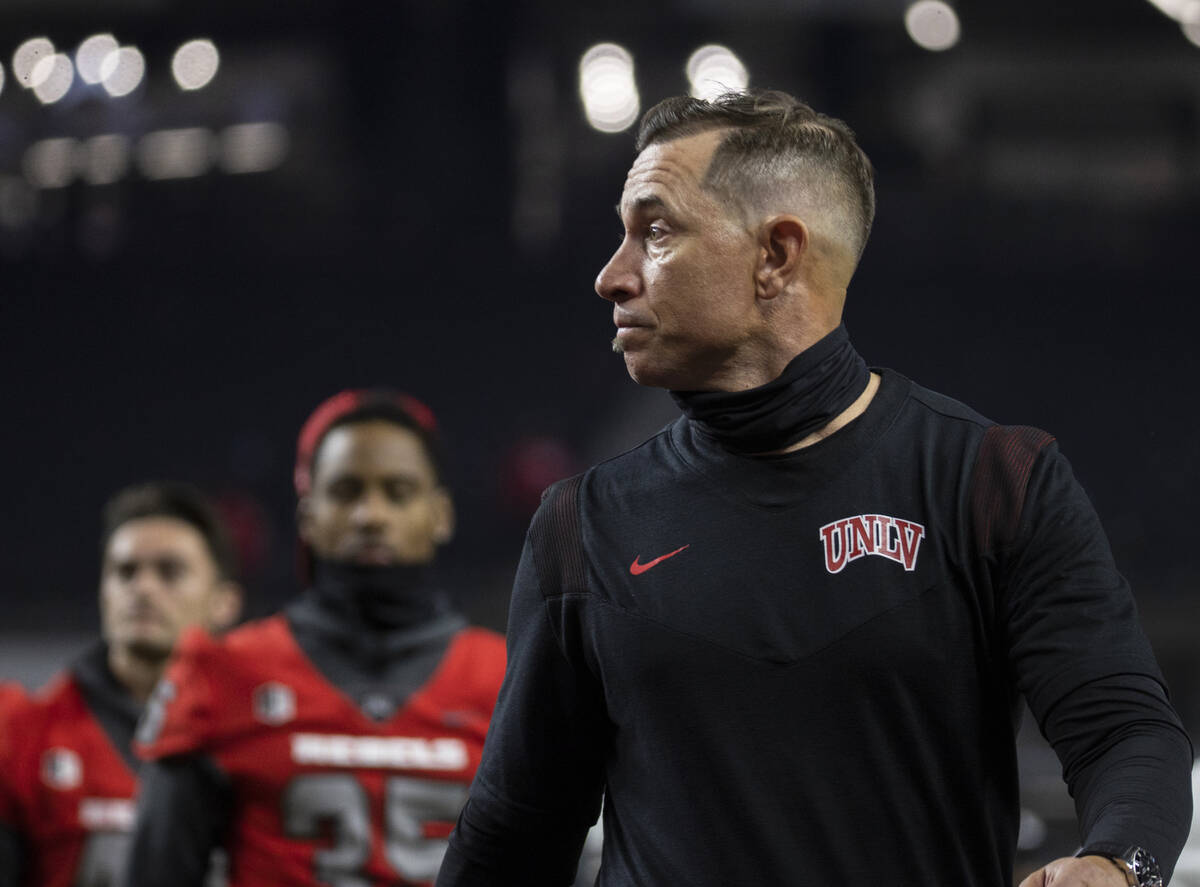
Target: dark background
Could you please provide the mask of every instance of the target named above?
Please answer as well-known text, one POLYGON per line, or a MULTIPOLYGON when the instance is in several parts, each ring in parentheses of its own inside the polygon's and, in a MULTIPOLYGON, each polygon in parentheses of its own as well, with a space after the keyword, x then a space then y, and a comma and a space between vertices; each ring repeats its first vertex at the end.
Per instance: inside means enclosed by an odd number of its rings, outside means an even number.
POLYGON ((2 0, 0 56, 8 75, 0 96, 0 376, 3 380, 2 638, 93 630, 98 509, 120 485, 157 476, 195 480, 238 512, 253 614, 268 612, 295 592, 290 469, 295 431, 316 402, 346 386, 394 385, 427 400, 438 414, 449 445, 461 530, 443 559, 443 578, 477 619, 499 626, 523 532, 542 485, 638 441, 674 415, 665 394, 637 389, 609 350, 610 310, 590 286, 618 239, 613 207, 632 156, 632 134, 603 135, 585 124, 576 82, 579 57, 593 42, 617 41, 633 52, 642 107, 687 90, 683 64, 696 46, 719 41, 742 57, 753 85, 782 87, 852 124, 877 167, 879 217, 849 299, 846 321, 864 357, 968 403, 997 421, 1038 425, 1055 433, 1096 503, 1190 727, 1200 726, 1200 692, 1192 640, 1197 624, 1196 302, 1200 292, 1200 52, 1171 20, 1143 0, 960 2, 963 41, 942 54, 919 49, 903 30, 903 3, 890 0, 607 2, 603 4, 415 2, 373 5, 249 0, 2 0), (152 181, 132 170, 114 185, 35 189, 23 176, 24 153, 37 139, 265 121, 286 125, 291 145, 282 166, 266 173, 152 181), (110 31, 146 54, 148 79, 135 95, 114 101, 78 85, 64 101, 44 107, 11 76, 11 53, 25 38, 45 34, 64 52, 95 31, 110 31), (211 86, 185 95, 167 73, 174 47, 198 35, 215 40, 223 63, 211 86))

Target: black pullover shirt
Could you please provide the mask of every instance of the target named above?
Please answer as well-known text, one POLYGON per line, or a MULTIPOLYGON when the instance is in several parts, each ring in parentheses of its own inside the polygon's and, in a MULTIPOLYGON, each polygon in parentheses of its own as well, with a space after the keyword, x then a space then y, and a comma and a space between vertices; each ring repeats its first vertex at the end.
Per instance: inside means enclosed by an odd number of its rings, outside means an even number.
POLYGON ((599 886, 650 887, 812 884, 1010 887, 1019 811, 1015 735, 1022 694, 1059 757, 1078 812, 1082 844, 1119 849, 1142 844, 1158 858, 1167 877, 1188 830, 1191 751, 1095 512, 1051 437, 1038 429, 1000 426, 887 370, 864 415, 816 445, 775 457, 735 456, 718 446, 697 423, 684 417, 640 447, 550 489, 529 530, 510 610, 508 670, 472 792, 453 836, 438 885, 558 885, 570 883, 579 843, 603 802, 605 842, 599 886))

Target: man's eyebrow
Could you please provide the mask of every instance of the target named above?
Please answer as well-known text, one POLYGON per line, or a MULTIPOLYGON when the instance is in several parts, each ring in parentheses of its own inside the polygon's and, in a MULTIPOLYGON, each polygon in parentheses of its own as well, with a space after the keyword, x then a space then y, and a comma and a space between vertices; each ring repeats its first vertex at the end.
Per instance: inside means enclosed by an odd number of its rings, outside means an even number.
MULTIPOLYGON (((640 212, 649 209, 663 209, 667 208, 665 201, 660 197, 656 195, 647 195, 633 199, 631 209, 635 212, 640 212)), ((614 208, 619 218, 622 217, 622 204, 618 203, 614 208)))

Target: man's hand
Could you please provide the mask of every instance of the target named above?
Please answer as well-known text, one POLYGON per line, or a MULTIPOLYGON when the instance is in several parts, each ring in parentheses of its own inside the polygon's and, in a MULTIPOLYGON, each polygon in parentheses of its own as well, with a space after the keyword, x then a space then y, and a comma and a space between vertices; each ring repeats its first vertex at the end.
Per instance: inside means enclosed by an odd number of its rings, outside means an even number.
POLYGON ((1061 858, 1034 872, 1021 882, 1019 887, 1126 887, 1127 883, 1125 875, 1115 862, 1106 857, 1089 855, 1082 857, 1061 858))

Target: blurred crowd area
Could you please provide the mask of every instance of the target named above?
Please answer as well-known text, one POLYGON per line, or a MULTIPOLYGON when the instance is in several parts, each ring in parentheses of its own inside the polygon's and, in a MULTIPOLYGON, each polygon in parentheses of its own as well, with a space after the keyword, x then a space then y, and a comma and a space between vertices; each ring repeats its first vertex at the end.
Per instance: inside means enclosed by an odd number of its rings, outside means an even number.
MULTIPOLYGON (((609 349, 609 307, 592 293, 592 280, 618 239, 613 207, 632 154, 633 131, 596 129, 581 91, 580 62, 599 43, 624 51, 638 109, 690 88, 686 63, 700 47, 726 47, 751 85, 783 87, 852 124, 877 168, 878 220, 848 300, 847 325, 861 353, 1004 422, 1039 425, 1055 434, 1096 503, 1188 728, 1200 736, 1200 679, 1194 635, 1200 626, 1194 514, 1199 430, 1190 384, 1200 371, 1196 345, 1200 212, 1200 50, 1188 25, 1151 2, 957 4, 957 42, 931 50, 906 29, 904 2, 799 2, 682 0, 666 4, 408 3, 369 11, 322 0, 285 4, 167 0, 5 0, 0 22, 0 378, 4 379, 3 617, 0 621, 0 676, 36 686, 94 636, 99 506, 119 486, 154 477, 192 480, 218 499, 237 536, 250 617, 271 612, 297 592, 291 465, 297 428, 315 403, 341 388, 389 384, 432 404, 446 439, 460 530, 438 565, 440 579, 475 622, 503 629, 509 587, 527 522, 545 485, 633 445, 675 416, 666 394, 636 388, 609 349), (68 56, 95 34, 140 52, 143 76, 126 94, 76 76, 53 102, 22 81, 15 52, 36 37, 68 56), (181 46, 202 38, 220 53, 209 81, 188 87, 171 67, 181 46)), ((1034 855, 1075 838, 1054 757, 1027 724, 1022 736, 1034 855)))

